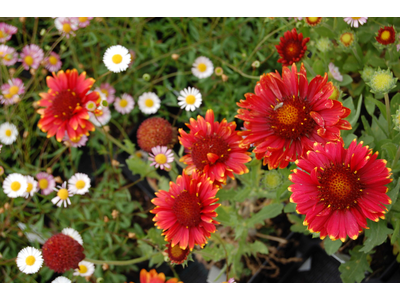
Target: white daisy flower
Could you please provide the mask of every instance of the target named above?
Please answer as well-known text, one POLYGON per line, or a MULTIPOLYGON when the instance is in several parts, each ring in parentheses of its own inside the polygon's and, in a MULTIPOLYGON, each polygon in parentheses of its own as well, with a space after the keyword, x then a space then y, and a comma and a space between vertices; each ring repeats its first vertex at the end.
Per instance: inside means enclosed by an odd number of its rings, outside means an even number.
POLYGON ((95 268, 93 263, 85 261, 81 261, 78 265, 79 265, 79 269, 75 269, 75 272, 72 274, 75 276, 83 276, 81 277, 91 276, 94 272, 95 268))
POLYGON ((26 247, 19 252, 16 261, 17 265, 21 272, 25 273, 26 274, 32 274, 38 272, 38 271, 41 267, 43 263, 43 260, 41 252, 37 249, 32 247, 26 247))
POLYGON ((340 72, 338 68, 339 67, 336 67, 331 61, 329 64, 329 71, 332 76, 335 80, 340 81, 340 82, 343 81, 343 77, 340 72))
POLYGON ((27 183, 27 188, 23 195, 23 197, 27 198, 30 196, 32 197, 38 190, 38 184, 36 180, 33 177, 29 176, 25 176, 27 183))
POLYGON ((193 111, 201 105, 202 101, 202 96, 199 90, 195 88, 191 87, 188 87, 180 92, 180 96, 178 98, 179 102, 178 103, 179 105, 183 110, 185 107, 186 111, 193 111))
POLYGON ((209 58, 202 56, 201 56, 197 58, 193 64, 192 71, 193 75, 201 79, 202 78, 206 78, 212 75, 214 68, 213 64, 209 58))
POLYGON ((100 110, 98 109, 93 112, 89 112, 90 117, 89 119, 95 126, 100 127, 105 125, 110 121, 111 117, 111 113, 109 108, 107 107, 102 107, 102 109, 100 110))
POLYGON ((155 93, 151 92, 146 92, 139 97, 138 100, 139 109, 145 114, 153 114, 157 112, 160 107, 161 100, 159 98, 155 93))
POLYGON ((152 161, 151 166, 155 165, 155 168, 165 169, 167 170, 171 169, 171 167, 170 163, 174 161, 174 155, 171 149, 169 149, 165 146, 156 146, 151 149, 149 160, 152 161))
POLYGON ((18 132, 17 127, 13 124, 6 122, 0 125, 0 142, 7 145, 14 143, 17 138, 18 132))
POLYGON ((27 190, 28 184, 26 179, 23 175, 16 173, 12 173, 6 177, 3 183, 3 188, 4 192, 8 197, 12 198, 16 198, 24 195, 25 191, 27 190))
POLYGON ((83 245, 83 240, 80 234, 75 229, 71 228, 64 228, 62 231, 62 233, 68 236, 69 236, 75 240, 80 244, 83 245))
POLYGON ((58 277, 51 282, 52 283, 71 283, 71 280, 63 276, 60 276, 58 277))
POLYGON ((112 46, 106 50, 106 51, 103 57, 103 61, 107 68, 111 71, 115 73, 118 73, 127 69, 129 64, 131 60, 131 56, 127 48, 124 47, 120 45, 115 45, 117 46, 112 46))
POLYGON ((76 173, 69 179, 68 184, 69 188, 69 192, 73 194, 77 194, 82 195, 89 191, 89 189, 91 186, 90 182, 90 178, 86 174, 82 173, 76 173))
POLYGON ((64 202, 64 207, 67 207, 68 204, 71 205, 71 201, 70 201, 69 197, 73 195, 73 194, 69 192, 66 186, 67 183, 65 182, 61 185, 63 186, 58 186, 58 190, 57 188, 54 188, 54 191, 57 191, 57 196, 51 200, 53 204, 57 205, 59 208, 64 202))
POLYGON ((366 23, 368 18, 369 17, 345 17, 344 20, 347 23, 352 27, 358 28, 359 24, 362 25, 366 23))
POLYGON ((120 97, 122 98, 117 97, 115 101, 114 106, 117 111, 122 114, 126 114, 131 112, 134 107, 134 100, 132 96, 126 93, 125 93, 120 97))

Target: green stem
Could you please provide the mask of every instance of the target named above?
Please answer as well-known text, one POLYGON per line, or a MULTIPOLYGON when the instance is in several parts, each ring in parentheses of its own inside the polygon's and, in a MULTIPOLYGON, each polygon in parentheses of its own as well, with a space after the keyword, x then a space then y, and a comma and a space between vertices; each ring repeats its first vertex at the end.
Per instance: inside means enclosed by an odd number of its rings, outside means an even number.
POLYGON ((396 155, 392 163, 391 169, 392 168, 393 170, 398 161, 400 157, 400 146, 397 151, 396 155))
POLYGON ((385 93, 384 95, 386 110, 386 114, 388 126, 388 137, 392 136, 391 135, 392 128, 391 123, 391 121, 390 106, 388 93, 385 93))
POLYGON ((308 63, 305 59, 303 62, 303 63, 308 72, 313 76, 311 77, 315 77, 317 75, 313 69, 308 63))
POLYGON ((98 130, 98 132, 102 133, 104 136, 110 140, 117 146, 121 149, 130 154, 133 155, 134 153, 129 150, 129 149, 116 139, 109 134, 103 130, 98 130))
POLYGON ((158 254, 159 253, 154 253, 148 257, 141 257, 129 260, 123 261, 112 261, 102 260, 98 260, 87 258, 84 260, 95 264, 100 264, 117 265, 121 266, 126 265, 130 265, 135 264, 148 260, 158 254))
POLYGON ((357 51, 356 47, 353 47, 353 53, 357 60, 360 66, 363 67, 363 63, 357 52, 357 51))
POLYGON ((261 78, 258 76, 252 76, 244 73, 240 70, 234 66, 230 64, 222 59, 212 54, 211 55, 216 59, 218 59, 222 63, 226 65, 230 68, 234 70, 236 72, 244 77, 251 79, 255 79, 258 80, 261 78))

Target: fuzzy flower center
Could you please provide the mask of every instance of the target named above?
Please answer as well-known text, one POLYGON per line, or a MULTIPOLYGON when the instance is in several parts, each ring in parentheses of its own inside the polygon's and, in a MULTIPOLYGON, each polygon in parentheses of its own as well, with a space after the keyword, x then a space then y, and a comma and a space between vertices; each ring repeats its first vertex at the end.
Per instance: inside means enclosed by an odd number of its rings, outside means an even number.
POLYGON ((118 64, 122 62, 122 56, 120 54, 117 54, 113 55, 112 59, 113 63, 118 64))
POLYGON ((72 29, 69 23, 64 23, 63 26, 63 30, 65 33, 69 33, 72 29))
POLYGON ((12 133, 13 132, 9 129, 6 129, 5 134, 7 137, 11 137, 12 133))
POLYGON ((346 47, 350 45, 352 43, 353 39, 354 39, 353 34, 349 33, 345 33, 341 35, 340 39, 342 42, 346 47))
POLYGON ((83 180, 78 180, 75 185, 77 189, 83 189, 85 186, 85 181, 83 180))
POLYGON ((88 19, 88 17, 79 17, 79 22, 82 23, 87 21, 88 19))
POLYGON ((327 207, 332 207, 332 209, 348 209, 357 203, 357 201, 360 197, 364 188, 362 183, 360 182, 360 178, 357 174, 357 172, 352 172, 349 166, 341 165, 335 165, 331 164, 331 166, 324 170, 319 178, 320 186, 318 185, 320 197, 327 207))
POLYGON ((75 92, 66 90, 57 93, 53 101, 51 108, 51 112, 55 118, 59 118, 63 120, 67 120, 71 119, 76 112, 81 109, 81 98, 77 96, 75 92))
POLYGON ((21 186, 20 182, 16 181, 14 181, 13 183, 12 181, 10 188, 11 186, 12 191, 16 192, 17 191, 19 190, 21 186))
POLYGON ((19 87, 17 86, 13 86, 9 88, 9 94, 14 95, 16 95, 18 93, 19 89, 19 87))
POLYGON ((155 158, 155 162, 158 164, 165 164, 167 161, 167 156, 165 154, 161 153, 160 153, 156 155, 155 158))
POLYGON ((32 183, 28 183, 27 189, 26 192, 30 193, 31 192, 33 188, 33 184, 32 183))
POLYGON ((311 110, 309 103, 303 99, 293 96, 284 99, 278 104, 274 108, 274 109, 268 117, 270 121, 270 126, 274 131, 278 135, 286 139, 296 139, 302 136, 310 134, 314 128, 316 124, 309 114, 311 110))
POLYGON ((69 194, 67 189, 63 188, 62 188, 57 192, 57 196, 62 200, 66 200, 68 198, 69 194))
POLYGON ((27 257, 25 263, 29 266, 31 266, 35 263, 36 259, 34 256, 31 255, 27 257))
POLYGON ((154 103, 155 102, 151 99, 149 99, 145 100, 145 103, 144 103, 146 107, 150 107, 149 108, 153 107, 154 103))
POLYGON ((185 100, 187 104, 192 105, 195 103, 196 99, 194 95, 188 95, 185 100))
POLYGON ((375 75, 371 80, 375 88, 375 89, 379 89, 382 90, 387 89, 391 82, 392 78, 392 76, 386 73, 382 73, 375 75))
POLYGON ((226 161, 228 157, 230 149, 228 144, 220 137, 215 135, 213 136, 207 136, 193 144, 191 151, 192 160, 195 165, 197 169, 202 170, 207 165, 212 165, 220 162, 222 163, 226 161))
POLYGON ((384 31, 383 31, 381 35, 381 39, 386 41, 387 40, 391 37, 391 33, 387 30, 386 30, 384 31))
POLYGON ((33 60, 32 56, 29 55, 24 58, 24 62, 29 66, 31 66, 33 64, 33 60))
POLYGON ((198 226, 201 221, 201 204, 196 196, 190 194, 186 191, 184 191, 178 196, 177 196, 172 207, 172 209, 176 217, 178 222, 183 226, 188 227, 198 226))
POLYGON ((199 65, 198 63, 197 69, 201 72, 205 72, 207 68, 206 64, 202 63, 200 63, 199 65))
POLYGON ((121 107, 124 108, 128 105, 128 101, 126 99, 122 99, 119 104, 120 104, 121 107))
POLYGON ((79 273, 83 274, 87 272, 88 270, 88 268, 84 265, 79 265, 79 273))
POLYGON ((42 190, 47 188, 49 183, 48 184, 48 180, 44 178, 39 180, 39 186, 41 190, 42 188, 42 190))
POLYGON ((49 59, 50 64, 52 65, 56 65, 58 61, 56 57, 52 56, 50 56, 49 59))

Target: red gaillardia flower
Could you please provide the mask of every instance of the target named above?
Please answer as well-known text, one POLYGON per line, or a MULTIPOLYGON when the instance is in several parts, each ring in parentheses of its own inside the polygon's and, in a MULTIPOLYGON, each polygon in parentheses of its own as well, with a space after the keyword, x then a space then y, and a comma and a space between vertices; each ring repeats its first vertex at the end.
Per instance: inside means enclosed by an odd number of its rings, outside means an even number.
POLYGON ((176 278, 172 278, 166 281, 166 278, 164 273, 156 273, 158 272, 154 269, 153 269, 148 272, 144 269, 142 269, 140 273, 140 282, 143 283, 183 283, 182 281, 178 281, 178 279, 176 278))
POLYGON ((179 246, 179 245, 172 246, 170 242, 167 246, 167 249, 163 252, 167 253, 171 263, 177 264, 181 264, 186 261, 190 251, 188 246, 186 249, 181 249, 179 246))
POLYGON ((281 62, 283 66, 287 66, 299 61, 303 57, 305 52, 307 49, 306 45, 310 39, 309 37, 303 39, 302 33, 298 34, 295 28, 291 30, 284 33, 284 37, 280 37, 280 44, 275 46, 281 58, 277 60, 280 64, 281 62))
POLYGON ((294 184, 287 188, 293 193, 290 198, 291 202, 297 203, 297 212, 301 214, 307 214, 303 225, 307 225, 310 232, 320 232, 321 240, 327 236, 333 240, 339 239, 344 242, 347 236, 355 240, 363 229, 367 227, 367 218, 377 222, 380 218, 384 219, 385 209, 385 204, 390 204, 391 200, 386 194, 388 189, 384 186, 390 182, 391 169, 386 168, 386 161, 382 159, 377 159, 378 153, 375 153, 362 143, 358 144, 355 139, 350 145, 348 149, 344 149, 343 143, 328 143, 324 146, 315 142, 314 151, 309 151, 305 157, 295 162, 300 169, 295 169, 289 178, 294 184))
POLYGON ((194 170, 190 176, 183 172, 182 176, 177 177, 176 183, 170 182, 170 188, 168 192, 161 190, 155 194, 158 196, 151 201, 156 207, 150 212, 156 215, 153 219, 156 227, 163 230, 162 235, 165 235, 165 241, 171 242, 171 248, 179 244, 179 247, 184 250, 189 248, 191 251, 196 243, 202 247, 207 243, 207 238, 216 231, 215 224, 220 224, 212 218, 217 216, 215 209, 221 204, 215 204, 219 199, 214 197, 219 189, 214 186, 212 181, 204 175, 200 175, 194 170))
POLYGON ((59 273, 63 273, 70 269, 74 269, 79 268, 78 264, 85 258, 84 249, 80 243, 71 237, 62 233, 60 233, 53 236, 46 241, 42 247, 42 253, 45 264, 51 269, 59 273))
POLYGON ((203 173, 213 181, 220 183, 226 183, 227 176, 234 178, 233 173, 240 174, 248 173, 248 168, 244 165, 251 160, 247 151, 248 146, 241 146, 242 138, 236 130, 236 122, 230 122, 229 124, 225 118, 220 123, 214 120, 214 113, 210 108, 206 113, 205 119, 201 116, 197 116, 197 121, 191 117, 190 124, 186 124, 190 131, 188 135, 183 129, 179 129, 180 136, 179 139, 181 144, 185 147, 187 155, 182 157, 181 161, 188 165, 184 171, 190 174, 194 170, 198 170, 198 172, 203 173))
POLYGON ((305 21, 309 26, 313 27, 317 25, 322 22, 322 17, 305 17, 305 21))
POLYGON ((53 77, 49 76, 46 79, 49 89, 47 93, 39 93, 42 99, 38 101, 39 106, 45 107, 38 110, 41 117, 38 123, 38 127, 44 132, 47 132, 47 137, 56 136, 57 141, 61 142, 66 132, 72 141, 78 140, 84 135, 89 135, 89 131, 94 131, 95 127, 89 120, 89 114, 85 104, 90 101, 96 102, 99 98, 99 94, 95 92, 88 93, 95 80, 91 78, 86 79, 86 71, 79 75, 76 69, 71 70, 57 72, 57 76, 54 72, 53 77))
POLYGON ((393 26, 386 26, 384 27, 379 29, 377 36, 374 38, 378 41, 377 42, 383 45, 393 44, 395 42, 396 38, 396 34, 393 26))
POLYGON ((255 88, 255 94, 250 93, 245 94, 246 100, 241 100, 238 106, 242 108, 238 110, 237 118, 244 120, 244 125, 247 130, 240 134, 247 137, 241 142, 246 145, 254 144, 255 148, 253 151, 258 159, 264 159, 264 164, 268 164, 269 169, 286 168, 289 163, 295 161, 298 156, 303 156, 307 151, 312 149, 314 141, 323 144, 329 141, 341 141, 340 130, 351 130, 350 122, 342 119, 350 115, 350 110, 342 105, 339 101, 329 99, 334 89, 333 84, 328 81, 327 73, 322 77, 318 75, 308 83, 306 71, 302 63, 299 73, 294 63, 291 70, 287 67, 283 67, 282 78, 278 72, 263 75, 255 88))
POLYGON ((137 134, 137 138, 138 144, 140 148, 147 152, 151 152, 153 147, 160 146, 168 146, 172 147, 176 142, 176 129, 166 120, 162 118, 158 117, 149 118, 142 122, 138 129, 137 134))

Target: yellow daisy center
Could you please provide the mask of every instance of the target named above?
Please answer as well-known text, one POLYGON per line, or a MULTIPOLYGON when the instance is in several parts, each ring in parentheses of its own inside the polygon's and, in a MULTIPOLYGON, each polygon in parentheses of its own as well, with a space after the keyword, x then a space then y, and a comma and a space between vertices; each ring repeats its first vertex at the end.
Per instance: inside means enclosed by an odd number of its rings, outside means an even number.
POLYGON ((85 181, 83 180, 78 180, 75 185, 77 189, 83 189, 85 186, 85 181))
POLYGON ((146 101, 145 99, 145 106, 150 108, 153 107, 154 103, 155 102, 151 99, 147 99, 146 101))
POLYGON ((24 58, 24 62, 29 66, 31 66, 33 64, 33 60, 32 56, 29 55, 24 58))
POLYGON ((65 23, 64 25, 63 23, 63 30, 65 33, 69 33, 72 29, 69 23, 65 23))
POLYGON ((82 23, 87 21, 88 17, 79 17, 79 22, 82 23))
POLYGON ((128 105, 128 101, 124 99, 122 99, 119 103, 122 108, 126 107, 128 105))
POLYGON ((79 273, 83 274, 87 272, 88 270, 88 268, 84 265, 80 265, 79 268, 79 273))
POLYGON ((50 56, 49 59, 50 64, 52 65, 56 65, 58 61, 56 57, 52 56, 50 56))
POLYGON ((3 32, 3 31, 0 30, 0 38, 4 38, 6 36, 3 32))
POLYGON ((107 89, 101 89, 101 91, 107 98, 109 94, 107 89))
POLYGON ((167 156, 165 154, 161 153, 159 155, 158 153, 155 157, 155 162, 159 164, 165 164, 167 161, 167 156))
POLYGON ((382 74, 378 74, 372 79, 374 86, 378 89, 386 89, 389 85, 391 81, 392 77, 388 74, 384 73, 382 74))
POLYGON ((185 100, 187 104, 192 105, 195 103, 196 99, 194 95, 188 95, 185 100))
POLYGON ((44 178, 39 180, 39 186, 41 190, 42 188, 42 190, 47 188, 49 183, 47 179, 44 178))
POLYGON ((12 181, 10 188, 11 186, 11 189, 15 192, 19 190, 21 186, 21 185, 18 181, 14 181, 13 183, 12 181))
POLYGON ((122 56, 120 54, 117 54, 113 55, 112 59, 113 63, 118 64, 122 62, 122 56))
POLYGON ((391 34, 389 31, 386 30, 382 32, 381 37, 382 40, 388 40, 390 38, 391 34))
POLYGON ((205 72, 207 68, 206 64, 202 63, 199 63, 197 67, 200 72, 205 72))
POLYGON ((19 89, 19 87, 17 86, 12 86, 11 88, 10 86, 9 93, 12 95, 16 95, 18 93, 19 89))
POLYGON ((27 257, 25 262, 27 262, 25 263, 29 266, 31 266, 35 263, 36 259, 34 256, 31 255, 27 257))
POLYGON ((362 18, 361 17, 350 17, 354 20, 358 20, 362 18))
POLYGON ((63 188, 62 188, 57 192, 57 196, 62 200, 66 200, 68 198, 69 194, 67 189, 63 188))
POLYGON ((28 183, 27 189, 26 192, 30 193, 31 192, 33 188, 33 184, 32 183, 28 183))
POLYGON ((5 132, 5 134, 7 137, 11 137, 12 133, 13 132, 9 129, 8 128, 5 132))

